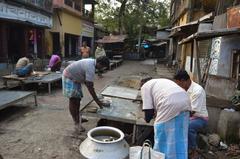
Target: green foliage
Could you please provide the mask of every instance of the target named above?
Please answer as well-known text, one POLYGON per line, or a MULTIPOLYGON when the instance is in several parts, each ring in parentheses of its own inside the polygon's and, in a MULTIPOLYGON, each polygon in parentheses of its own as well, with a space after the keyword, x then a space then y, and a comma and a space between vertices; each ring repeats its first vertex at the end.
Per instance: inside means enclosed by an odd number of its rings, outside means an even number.
POLYGON ((110 0, 98 0, 99 4, 96 6, 95 19, 97 23, 101 23, 107 30, 111 32, 115 32, 120 30, 123 29, 123 32, 134 38, 138 36, 140 26, 155 27, 161 27, 165 26, 169 24, 169 1, 167 0, 163 1, 155 0, 128 0, 127 2, 123 13, 120 13, 121 3, 125 1, 123 0, 118 0, 119 3, 120 1, 120 5, 116 6, 109 2, 113 2, 110 0), (119 23, 119 19, 122 18, 122 27, 119 23))
POLYGON ((111 32, 116 31, 116 30, 118 27, 117 18, 116 18, 118 13, 114 6, 111 6, 109 2, 104 0, 100 0, 97 5, 95 11, 95 18, 96 22, 103 25, 107 30, 111 32))

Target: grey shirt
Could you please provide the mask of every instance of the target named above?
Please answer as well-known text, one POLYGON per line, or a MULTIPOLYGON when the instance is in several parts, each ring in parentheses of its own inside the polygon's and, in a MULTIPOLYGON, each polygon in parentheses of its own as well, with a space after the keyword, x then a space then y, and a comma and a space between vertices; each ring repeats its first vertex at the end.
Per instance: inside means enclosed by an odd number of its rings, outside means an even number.
POLYGON ((65 69, 63 73, 64 75, 65 76, 75 81, 80 83, 84 83, 86 81, 92 82, 94 81, 95 69, 96 64, 96 60, 94 59, 86 58, 88 59, 84 59, 74 62, 67 67, 65 69))

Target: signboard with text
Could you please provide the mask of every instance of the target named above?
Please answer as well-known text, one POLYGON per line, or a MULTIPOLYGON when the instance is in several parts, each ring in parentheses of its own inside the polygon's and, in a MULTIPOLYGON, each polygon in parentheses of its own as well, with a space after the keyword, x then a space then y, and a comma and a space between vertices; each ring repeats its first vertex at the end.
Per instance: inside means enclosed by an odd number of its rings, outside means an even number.
POLYGON ((83 36, 90 37, 94 37, 94 27, 90 25, 83 23, 82 26, 82 31, 81 35, 83 36))
POLYGON ((27 9, 11 5, 3 3, 0 3, 0 18, 8 19, 17 20, 28 22, 38 25, 49 27, 52 27, 52 18, 51 16, 47 16, 40 13, 35 12, 27 9))

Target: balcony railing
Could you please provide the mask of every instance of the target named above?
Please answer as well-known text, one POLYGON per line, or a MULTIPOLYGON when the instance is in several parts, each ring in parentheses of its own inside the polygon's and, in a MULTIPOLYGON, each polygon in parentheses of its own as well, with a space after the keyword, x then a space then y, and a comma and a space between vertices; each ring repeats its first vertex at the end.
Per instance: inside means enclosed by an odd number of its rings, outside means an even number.
POLYGON ((52 7, 53 3, 52 5, 52 0, 14 0, 21 3, 23 3, 34 6, 41 8, 45 10, 50 11, 52 10, 52 7))

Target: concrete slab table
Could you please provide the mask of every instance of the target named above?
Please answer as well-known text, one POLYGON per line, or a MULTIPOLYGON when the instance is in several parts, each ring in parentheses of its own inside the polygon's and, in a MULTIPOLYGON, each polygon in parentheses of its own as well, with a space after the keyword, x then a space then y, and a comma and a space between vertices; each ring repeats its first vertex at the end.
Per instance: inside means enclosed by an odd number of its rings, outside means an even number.
POLYGON ((98 108, 97 104, 93 101, 92 101, 82 108, 81 111, 82 114, 88 116, 97 117, 103 119, 126 123, 133 124, 133 132, 132 143, 135 143, 135 141, 137 133, 137 126, 152 126, 152 124, 149 124, 144 121, 143 120, 143 113, 140 105, 136 103, 131 100, 116 98, 112 97, 111 100, 112 100, 111 105, 110 107, 105 107, 102 109, 98 109, 97 112, 90 112, 89 109, 94 108, 98 108))
POLYGON ((39 83, 37 84, 43 83, 48 84, 48 91, 50 95, 51 91, 51 84, 57 81, 60 81, 62 78, 62 74, 60 73, 51 72, 51 73, 41 76, 32 76, 24 78, 11 76, 3 76, 3 79, 6 86, 7 86, 7 81, 12 80, 16 80, 21 82, 23 86, 25 84, 35 83, 39 83))
POLYGON ((12 105, 13 104, 14 104, 31 96, 35 97, 34 98, 35 106, 37 106, 37 103, 36 92, 32 91, 15 91, 1 90, 0 93, 0 110, 12 105))
POLYGON ((106 87, 105 87, 101 93, 104 96, 114 97, 126 99, 135 100, 137 99, 139 92, 139 90, 134 89, 126 87, 119 86, 115 85, 110 85, 106 87))

